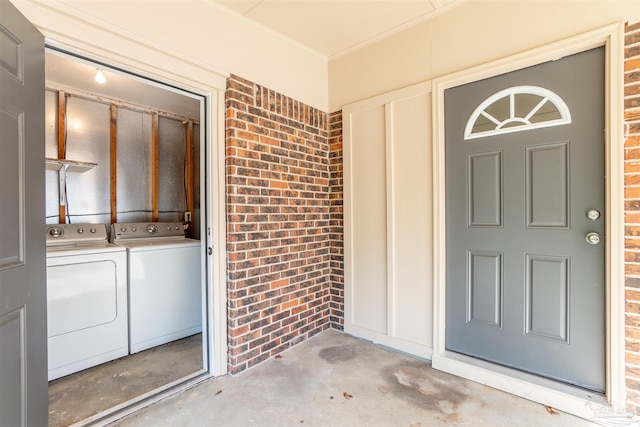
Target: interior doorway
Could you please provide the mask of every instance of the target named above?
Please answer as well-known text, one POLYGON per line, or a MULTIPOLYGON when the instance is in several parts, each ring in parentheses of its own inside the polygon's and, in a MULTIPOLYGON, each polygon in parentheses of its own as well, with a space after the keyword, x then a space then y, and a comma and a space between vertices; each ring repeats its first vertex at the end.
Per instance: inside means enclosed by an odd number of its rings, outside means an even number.
MULTIPOLYGON (((49 419, 52 426, 91 422, 113 412, 189 381, 211 375, 210 308, 207 303, 210 288, 206 253, 208 217, 206 150, 206 101, 203 95, 117 69, 58 49, 48 48, 46 54, 46 165, 46 224, 93 224, 105 227, 109 234, 114 223, 183 224, 187 238, 201 241, 198 261, 200 330, 180 339, 176 339, 53 379, 49 386, 49 419)), ((118 306, 116 311, 132 310, 128 304, 118 306)), ((168 311, 160 316, 172 316, 168 311)))

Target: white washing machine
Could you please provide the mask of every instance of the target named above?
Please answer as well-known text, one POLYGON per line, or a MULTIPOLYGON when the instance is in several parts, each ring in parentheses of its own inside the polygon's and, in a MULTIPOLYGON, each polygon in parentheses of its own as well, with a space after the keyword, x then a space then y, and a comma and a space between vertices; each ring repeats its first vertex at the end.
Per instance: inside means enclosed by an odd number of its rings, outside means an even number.
POLYGON ((126 249, 108 242, 107 231, 105 224, 62 224, 47 226, 47 281, 48 379, 52 380, 123 356, 128 355, 127 266, 126 249))
POLYGON ((112 224, 111 238, 113 242, 127 248, 128 259, 129 311, 129 350, 131 354, 202 332, 202 314, 201 245, 200 241, 186 238, 183 223, 163 223, 120 223, 112 224))

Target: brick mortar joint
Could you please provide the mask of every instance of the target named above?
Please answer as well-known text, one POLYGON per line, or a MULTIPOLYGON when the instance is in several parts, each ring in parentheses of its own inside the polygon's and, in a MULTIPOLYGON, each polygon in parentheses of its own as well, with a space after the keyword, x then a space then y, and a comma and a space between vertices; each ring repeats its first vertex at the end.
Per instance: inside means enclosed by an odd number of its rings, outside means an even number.
POLYGON ((632 379, 636 381, 640 381, 640 373, 635 375, 629 373, 628 370, 631 369, 636 369, 636 370, 640 369, 640 366, 632 364, 628 362, 625 362, 625 366, 627 373, 626 371, 625 377, 627 380, 631 378, 632 379))
MULTIPOLYGON (((235 87, 228 87, 225 89, 226 93, 233 92, 240 94, 246 97, 251 97, 253 96, 235 87)), ((247 87, 246 84, 245 87, 247 87)))

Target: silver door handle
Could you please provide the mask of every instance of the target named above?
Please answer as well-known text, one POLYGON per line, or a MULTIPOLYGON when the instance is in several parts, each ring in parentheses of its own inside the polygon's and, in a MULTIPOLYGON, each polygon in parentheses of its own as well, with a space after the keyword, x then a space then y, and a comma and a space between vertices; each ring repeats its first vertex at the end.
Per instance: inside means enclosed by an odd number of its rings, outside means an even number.
POLYGON ((601 238, 599 234, 595 232, 591 232, 586 235, 586 240, 589 244, 593 245, 597 245, 600 242, 601 238))
POLYGON ((601 215, 599 211, 595 209, 589 209, 586 214, 587 218, 593 221, 594 221, 600 218, 601 215))

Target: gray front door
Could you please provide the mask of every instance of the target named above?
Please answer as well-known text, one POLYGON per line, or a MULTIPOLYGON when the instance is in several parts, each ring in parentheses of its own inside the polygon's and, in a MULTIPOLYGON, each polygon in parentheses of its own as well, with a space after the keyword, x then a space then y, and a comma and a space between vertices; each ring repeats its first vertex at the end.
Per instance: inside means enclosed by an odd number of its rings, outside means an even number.
POLYGON ((446 317, 446 349, 600 392, 605 390, 605 292, 604 101, 604 48, 598 48, 554 61, 450 89, 445 92, 447 256, 446 317))
POLYGON ((17 10, 8 0, 0 0, 0 271, 0 426, 47 426, 47 351, 46 320, 44 182, 44 38, 17 10))

